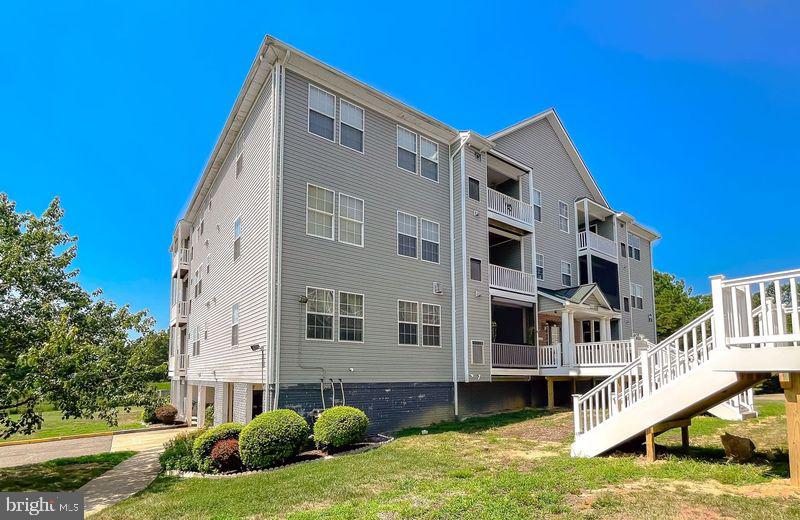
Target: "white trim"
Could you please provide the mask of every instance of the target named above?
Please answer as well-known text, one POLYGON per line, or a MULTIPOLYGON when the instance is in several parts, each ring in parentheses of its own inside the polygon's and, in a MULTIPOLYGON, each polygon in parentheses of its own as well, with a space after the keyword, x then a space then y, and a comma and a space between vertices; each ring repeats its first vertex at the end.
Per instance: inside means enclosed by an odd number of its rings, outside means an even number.
POLYGON ((423 218, 419 218, 419 257, 421 261, 437 265, 440 264, 441 254, 441 225, 437 222, 423 218), (437 244, 437 261, 426 260, 423 256, 423 242, 427 242, 425 241, 437 244), (422 222, 426 222, 435 225, 437 230, 437 239, 435 242, 431 240, 426 240, 423 236, 422 222))
POLYGON ((307 186, 305 198, 305 235, 332 241, 336 241, 336 212, 337 200, 335 191, 318 185, 313 184, 306 182, 307 186), (331 218, 331 237, 310 233, 308 227, 309 222, 308 218, 309 210, 323 215, 328 215, 328 213, 324 211, 309 207, 309 190, 312 186, 317 189, 332 193, 333 194, 331 218))
POLYGON ((336 317, 335 319, 338 323, 338 333, 336 336, 338 343, 363 344, 366 331, 366 320, 365 322, 366 312, 365 298, 363 293, 358 293, 347 291, 338 291, 338 295, 335 296, 336 305, 335 311, 336 317), (361 341, 347 340, 341 340, 341 317, 348 318, 361 319, 362 326, 361 331, 362 338, 361 341), (341 295, 344 294, 353 295, 361 297, 361 317, 348 315, 342 316, 341 311, 341 295))
POLYGON ((426 348, 442 348, 442 318, 441 305, 430 303, 420 302, 419 313, 419 320, 420 324, 419 331, 419 345, 426 348), (439 330, 439 345, 426 345, 424 338, 424 326, 433 327, 437 327, 439 330), (430 324, 426 324, 424 320, 424 308, 426 305, 432 307, 438 308, 438 317, 439 323, 436 325, 430 324))
POLYGON ((569 213, 568 209, 569 207, 567 203, 559 199, 558 202, 558 213, 559 217, 558 226, 559 230, 568 234, 570 233, 570 220, 569 213), (566 219, 567 226, 566 230, 562 228, 561 223, 562 219, 566 219), (561 210, 563 204, 566 213, 562 214, 561 210))
POLYGON ((331 328, 332 330, 331 339, 319 338, 308 338, 308 319, 309 313, 308 306, 308 302, 305 303, 305 320, 304 341, 325 342, 334 342, 337 334, 336 319, 336 309, 337 305, 336 292, 334 289, 323 288, 310 286, 306 286, 305 296, 308 298, 309 290, 322 291, 326 291, 332 293, 332 310, 331 314, 319 312, 314 312, 315 315, 327 316, 331 315, 331 328))
POLYGON ((540 281, 544 281, 545 272, 544 259, 544 253, 535 253, 534 273, 536 280, 540 281), (541 266, 542 271, 542 275, 540 278, 538 275, 538 270, 541 266), (541 258, 541 265, 539 265, 539 258, 541 258))
POLYGON ((418 301, 397 299, 396 312, 396 322, 397 326, 395 331, 397 343, 397 345, 401 347, 412 346, 419 346, 421 341, 420 332, 420 305, 418 301), (415 324, 417 327, 416 333, 417 341, 416 343, 400 343, 400 323, 407 324, 415 324), (417 318, 415 322, 409 321, 400 321, 400 302, 407 303, 413 303, 416 307, 416 312, 417 318))
POLYGON ((365 203, 363 199, 354 196, 339 192, 337 201, 339 209, 337 215, 339 222, 337 238, 339 242, 345 244, 363 248, 365 245, 365 203), (358 223, 361 224, 361 237, 360 244, 353 243, 342 240, 342 229, 341 220, 358 223), (342 197, 346 197, 361 202, 361 221, 347 217, 342 215, 341 207, 342 203, 342 197))
POLYGON ((337 102, 336 104, 337 97, 336 95, 320 87, 309 82, 308 85, 307 110, 307 132, 312 135, 316 136, 330 142, 336 143, 336 128, 337 102), (312 132, 310 128, 310 114, 312 110, 317 113, 325 117, 331 117, 333 120, 333 135, 330 139, 324 136, 312 132), (311 94, 312 87, 333 97, 333 117, 311 108, 310 104, 311 94))
POLYGON ((242 227, 242 215, 240 214, 233 220, 233 241, 232 245, 234 258, 233 259, 235 264, 242 255, 241 247, 242 227), (239 252, 238 257, 235 253, 237 240, 239 243, 239 252), (238 228, 238 235, 237 232, 237 226, 238 228))
POLYGON ((240 333, 240 329, 239 325, 240 321, 240 310, 238 301, 231 304, 231 322, 230 329, 229 329, 232 335, 233 326, 237 326, 236 343, 231 342, 230 347, 233 348, 238 347, 240 343, 239 338, 240 333), (235 321, 233 320, 235 315, 235 321), (235 308, 235 313, 233 312, 235 308))
POLYGON ((627 235, 627 242, 629 250, 628 253, 628 257, 633 259, 633 260, 641 262, 641 244, 642 238, 628 230, 627 235), (638 251, 639 259, 630 253, 638 251), (635 238, 637 245, 634 247, 632 238, 635 238))
MULTIPOLYGON (((531 187, 530 189, 531 191, 530 195, 532 210, 532 217, 534 222, 542 222, 543 214, 543 199, 541 191, 531 187), (535 204, 533 201, 533 194, 535 193, 539 195, 539 204, 535 204), (536 213, 535 208, 539 208, 539 219, 536 218, 536 213)), ((528 182, 532 183, 532 179, 528 182)))
POLYGON ((398 257, 409 258, 419 259, 420 255, 419 232, 419 218, 415 215, 397 210, 396 225, 396 231, 395 235, 396 241, 396 245, 395 252, 398 257), (413 236, 406 233, 401 233, 399 227, 399 218, 400 214, 415 218, 415 234, 414 236, 416 243, 415 249, 416 255, 412 257, 412 256, 401 254, 399 250, 399 235, 403 235, 409 237, 413 236))
POLYGON ((339 145, 349 150, 365 155, 366 134, 365 129, 365 109, 362 107, 340 97, 339 100, 339 124, 338 122, 339 132, 338 141, 339 145), (342 143, 341 138, 342 133, 341 129, 341 125, 345 125, 356 130, 359 130, 362 134, 362 150, 358 150, 342 143), (346 103, 355 108, 361 111, 362 121, 362 128, 358 129, 342 121, 341 116, 341 108, 343 103, 346 103))
POLYGON ((574 273, 573 275, 572 263, 562 260, 561 263, 561 282, 562 286, 567 287, 573 287, 573 279, 574 273), (564 276, 567 275, 570 277, 570 285, 564 284, 564 276), (569 268, 568 273, 564 271, 565 264, 569 268))
POLYGON ((439 144, 435 141, 424 136, 420 134, 419 137, 419 176, 422 178, 434 183, 439 184, 440 170, 440 161, 439 159, 440 155, 439 144), (435 180, 424 176, 422 168, 422 160, 424 159, 433 162, 437 165, 437 175, 435 180), (422 149, 423 140, 428 142, 432 144, 436 147, 436 162, 423 156, 422 149))
POLYGON ((419 137, 417 133, 401 125, 396 124, 396 144, 395 148, 396 154, 396 167, 408 173, 415 175, 419 175, 419 137), (414 154, 415 170, 413 171, 400 166, 399 159, 399 148, 414 154), (399 134, 400 136, 400 128, 414 135, 415 146, 416 150, 412 151, 407 148, 400 145, 399 134))

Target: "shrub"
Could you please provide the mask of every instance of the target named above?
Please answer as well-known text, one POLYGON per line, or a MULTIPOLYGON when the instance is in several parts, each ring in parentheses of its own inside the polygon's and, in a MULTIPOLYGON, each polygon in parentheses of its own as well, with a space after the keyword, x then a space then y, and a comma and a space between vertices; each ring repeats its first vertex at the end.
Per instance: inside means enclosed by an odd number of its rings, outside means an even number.
POLYGON ((148 424, 157 423, 158 421, 156 414, 156 409, 161 406, 168 404, 167 400, 161 397, 156 397, 145 404, 144 403, 141 417, 141 421, 148 424))
POLYGON ((364 438, 369 422, 365 413, 359 409, 347 406, 337 406, 328 409, 321 414, 314 425, 314 437, 317 447, 326 449, 339 448, 360 442, 364 438))
POLYGON ((155 416, 158 421, 167 424, 172 424, 177 416, 177 409, 169 403, 164 405, 160 406, 155 409, 155 416))
POLYGON ((210 457, 213 464, 216 468, 223 472, 233 471, 241 469, 241 459, 239 451, 239 442, 235 439, 224 439, 216 442, 211 451, 210 457))
POLYGON ((187 433, 182 433, 165 443, 165 451, 159 456, 159 461, 162 469, 166 470, 197 471, 197 465, 193 453, 193 446, 196 438, 203 433, 203 430, 197 430, 187 433))
POLYGON ((261 469, 278 464, 298 454, 309 437, 309 428, 305 420, 295 412, 290 410, 275 410, 260 414, 249 423, 242 431, 239 440, 242 463, 250 469, 261 469))
POLYGON ((214 405, 212 404, 207 404, 205 408, 204 416, 205 418, 205 424, 208 425, 213 425, 214 421, 214 405))
POLYGON ((220 440, 233 439, 238 439, 243 425, 236 423, 224 423, 206 431, 195 439, 192 450, 198 469, 203 472, 212 472, 218 470, 211 458, 211 452, 215 444, 220 440))

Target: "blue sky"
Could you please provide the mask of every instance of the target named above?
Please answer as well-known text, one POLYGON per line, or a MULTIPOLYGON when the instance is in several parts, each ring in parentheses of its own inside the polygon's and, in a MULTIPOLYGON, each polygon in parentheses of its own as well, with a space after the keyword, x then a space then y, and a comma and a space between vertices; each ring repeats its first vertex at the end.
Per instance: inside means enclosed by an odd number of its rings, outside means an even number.
POLYGON ((403 2, 388 4, 349 2, 20 2, 0 8, 0 187, 22 208, 39 213, 56 194, 66 207, 65 227, 79 238, 80 279, 87 289, 103 288, 108 298, 151 310, 163 327, 167 325, 170 234, 204 165, 264 33, 271 34, 453 126, 486 134, 554 106, 611 204, 663 233, 655 252, 655 267, 677 274, 703 292, 711 274, 742 275, 799 266, 800 255, 797 222, 800 103, 800 3, 738 0, 723 2, 527 2, 500 10, 487 3, 403 2))

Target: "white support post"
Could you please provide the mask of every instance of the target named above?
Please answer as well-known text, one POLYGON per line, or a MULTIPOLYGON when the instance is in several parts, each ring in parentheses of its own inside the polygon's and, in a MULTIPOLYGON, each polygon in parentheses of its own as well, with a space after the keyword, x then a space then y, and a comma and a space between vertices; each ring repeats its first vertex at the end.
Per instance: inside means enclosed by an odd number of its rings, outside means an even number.
POLYGON ((561 340, 563 360, 565 365, 572 366, 572 350, 571 346, 572 342, 571 338, 572 334, 571 314, 572 313, 565 309, 561 313, 561 340))
POLYGON ((644 397, 649 396, 651 390, 650 385, 650 372, 651 370, 649 357, 646 352, 641 357, 641 363, 642 371, 641 375, 642 379, 642 392, 644 397))
POLYGON ((727 338, 725 322, 724 294, 722 284, 725 278, 724 275, 717 275, 710 278, 712 293, 712 302, 714 311, 712 317, 712 322, 714 341, 714 348, 717 349, 727 348, 727 338))
POLYGON ((198 386, 197 413, 197 428, 203 428, 205 424, 206 393, 206 387, 200 385, 198 386))
POLYGON ((573 401, 574 421, 574 430, 576 438, 581 434, 580 407, 579 400, 581 396, 580 394, 573 394, 572 397, 573 401))

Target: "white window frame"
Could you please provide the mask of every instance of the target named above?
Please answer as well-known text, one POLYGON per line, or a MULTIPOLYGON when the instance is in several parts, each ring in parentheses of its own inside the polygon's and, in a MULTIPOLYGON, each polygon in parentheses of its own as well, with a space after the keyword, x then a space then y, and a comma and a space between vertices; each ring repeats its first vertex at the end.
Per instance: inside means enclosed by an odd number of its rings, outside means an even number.
POLYGON ((191 345, 192 356, 195 357, 200 355, 200 340, 199 327, 195 326, 193 330, 193 335, 191 345))
POLYGON ((243 151, 240 151, 238 155, 237 156, 235 164, 235 178, 238 179, 243 171, 243 151))
POLYGON ((485 342, 480 340, 471 340, 470 345, 470 360, 471 364, 480 366, 485 365, 485 342), (481 350, 481 362, 479 363, 475 362, 474 356, 475 348, 479 343, 481 350))
POLYGON ((558 201, 559 211, 559 228, 562 232, 569 233, 570 231, 569 211, 569 207, 567 203, 561 200, 558 201), (562 226, 562 222, 566 221, 566 230, 562 226), (564 208, 564 212, 562 215, 562 206, 564 208))
POLYGON ((532 207, 534 208, 533 213, 534 221, 541 222, 542 220, 542 195, 540 191, 535 189, 532 189, 534 196, 531 202, 532 207), (535 207, 539 209, 539 217, 537 220, 536 215, 535 207), (534 202, 538 197, 538 204, 534 202))
POLYGON ((628 257, 637 261, 641 261, 641 237, 630 232, 628 232, 628 246, 629 248, 628 257), (638 252, 638 255, 634 254, 638 252))
POLYGON ((233 244, 234 254, 234 262, 238 260, 242 255, 241 247, 242 227, 242 218, 240 214, 234 219, 233 226, 233 230, 234 240, 233 244), (237 243, 238 241, 238 256, 236 255, 237 243))
POLYGON ((419 346, 421 341, 420 326, 420 305, 418 301, 404 300, 398 299, 397 302, 396 312, 397 326, 395 330, 397 342, 398 346, 402 347, 413 346, 419 346), (409 324, 413 324, 417 327, 416 331, 417 343, 400 343, 400 323, 409 324), (417 317, 416 321, 400 321, 400 302, 407 303, 413 303, 416 307, 416 313, 417 317))
POLYGON ((396 227, 396 244, 395 251, 397 256, 404 258, 408 258, 419 259, 420 255, 419 230, 419 218, 415 215, 397 210, 396 227), (400 254, 399 247, 399 235, 412 236, 405 233, 401 233, 399 226, 399 218, 401 214, 411 217, 415 220, 415 233, 414 237, 416 241, 416 255, 412 257, 412 256, 400 254))
POLYGON ((440 165, 439 158, 440 152, 438 143, 419 134, 419 142, 418 146, 419 150, 419 174, 422 178, 435 183, 438 184, 439 182, 440 165), (431 179, 423 175, 422 168, 422 160, 423 158, 431 162, 435 163, 437 167, 436 170, 437 170, 436 179, 431 179), (436 149, 436 159, 435 161, 423 155, 422 148, 423 141, 432 144, 436 149))
POLYGON ((311 135, 315 136, 330 142, 336 142, 336 122, 337 118, 336 109, 337 103, 336 105, 337 96, 334 94, 309 82, 308 86, 307 109, 307 132, 311 135), (331 139, 328 138, 315 133, 310 130, 310 114, 312 110, 317 113, 327 117, 331 117, 333 120, 333 132, 334 134, 331 139), (331 116, 318 111, 310 106, 312 88, 319 90, 333 97, 333 115, 331 116))
POLYGON ((336 211, 337 199, 335 191, 315 184, 307 183, 307 186, 305 200, 305 229, 306 235, 327 240, 334 241, 336 236, 336 211), (308 220, 309 210, 323 215, 330 215, 331 219, 331 233, 330 237, 321 235, 314 234, 309 232, 309 218, 308 220), (331 213, 326 212, 309 206, 309 194, 310 186, 333 194, 332 209, 331 213))
MULTIPOLYGON (((342 98, 339 98, 339 134, 338 141, 341 146, 347 149, 365 155, 365 110, 364 108, 342 98), (342 143, 341 138, 342 133, 341 128, 342 124, 362 132, 362 150, 358 150, 342 143), (342 107, 343 102, 361 111, 361 129, 356 128, 345 122, 341 119, 342 107)), ((336 119, 334 116, 334 126, 336 126, 336 119)))
POLYGON ((400 125, 397 125, 396 141, 396 145, 395 149, 396 153, 396 166, 405 172, 415 175, 419 175, 419 135, 411 130, 400 125), (415 171, 409 170, 401 166, 399 162, 399 149, 401 148, 415 155, 415 171), (406 131, 414 135, 416 150, 410 150, 407 148, 400 145, 399 137, 401 128, 406 131))
POLYGON ((632 308, 643 310, 643 285, 631 282, 630 283, 631 309, 632 308))
POLYGON ((321 312, 317 312, 309 313, 309 309, 308 300, 305 305, 304 336, 306 341, 325 342, 334 342, 337 336, 336 317, 337 304, 336 291, 332 289, 310 286, 306 286, 305 296, 308 298, 309 290, 324 291, 330 292, 333 295, 332 300, 332 310, 330 314, 321 312), (326 316, 331 316, 331 327, 332 331, 331 335, 331 339, 319 338, 308 338, 308 320, 309 314, 312 314, 326 316))
POLYGON ((419 218, 419 233, 418 231, 419 239, 418 247, 419 251, 419 258, 424 262, 440 265, 441 253, 441 227, 439 223, 434 221, 422 218, 419 218), (434 243, 438 245, 437 259, 435 262, 431 260, 426 260, 423 256, 423 242, 427 242, 434 243), (437 231, 437 239, 435 242, 431 240, 426 240, 423 236, 423 222, 431 224, 435 226, 437 231))
POLYGON ((544 255, 541 253, 536 253, 535 258, 535 271, 534 273, 537 280, 542 281, 544 280, 544 255), (539 276, 538 269, 541 268, 542 273, 541 277, 539 276))
POLYGON ((569 262, 561 260, 561 282, 562 286, 567 287, 573 287, 573 281, 572 264, 569 262), (567 275, 570 277, 570 284, 564 284, 564 276, 567 275), (567 267, 567 271, 565 273, 565 266, 567 267))
POLYGON ((340 192, 338 198, 338 203, 339 207, 338 214, 339 223, 338 230, 338 241, 342 243, 364 248, 365 226, 365 203, 363 199, 347 194, 340 192), (342 232, 343 226, 341 225, 341 221, 347 221, 361 224, 361 228, 360 243, 353 243, 342 239, 342 232), (349 217, 345 217, 341 209, 342 203, 342 197, 345 197, 361 202, 361 221, 349 217))
POLYGON ((421 302, 420 301, 418 309, 419 324, 418 329, 418 342, 422 347, 431 348, 442 348, 442 318, 441 305, 421 302), (439 336, 438 344, 434 345, 425 345, 425 335, 424 330, 426 326, 431 327, 435 327, 439 329, 439 336), (429 324, 425 323, 425 306, 436 308, 438 315, 438 324, 429 324))
POLYGON ((366 331, 365 328, 365 312, 366 310, 364 294, 347 291, 339 291, 335 298, 335 311, 337 315, 335 321, 337 321, 339 326, 336 337, 340 343, 350 343, 363 344, 366 331), (361 332, 362 338, 360 341, 350 340, 343 340, 341 337, 341 318, 361 319, 361 332), (341 309, 342 294, 360 296, 361 300, 361 316, 348 315, 342 314, 341 309))
POLYGON ((231 305, 231 348, 238 347, 240 341, 240 311, 238 302, 231 305), (233 342, 233 327, 236 327, 236 343, 233 342))

